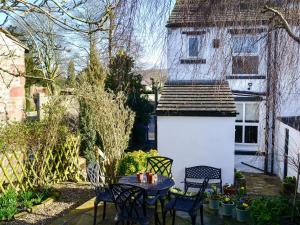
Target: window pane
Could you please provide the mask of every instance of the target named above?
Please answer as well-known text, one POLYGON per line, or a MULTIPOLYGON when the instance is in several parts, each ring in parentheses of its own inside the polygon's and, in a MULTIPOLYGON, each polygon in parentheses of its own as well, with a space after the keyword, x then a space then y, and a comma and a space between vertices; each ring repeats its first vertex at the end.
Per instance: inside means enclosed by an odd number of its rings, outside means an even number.
POLYGON ((236 117, 236 122, 242 122, 243 120, 243 104, 241 103, 236 103, 236 107, 238 115, 236 117))
POLYGON ((148 141, 154 141, 155 139, 155 118, 154 116, 150 116, 150 118, 148 126, 148 141))
POLYGON ((198 55, 198 38, 189 38, 189 56, 193 57, 197 57, 198 55))
POLYGON ((256 37, 252 37, 247 36, 243 37, 233 37, 233 53, 258 53, 258 46, 257 39, 256 37))
POLYGON ((246 103, 245 108, 245 122, 259 122, 259 104, 255 103, 246 103))
POLYGON ((241 126, 235 126, 235 142, 238 143, 242 143, 242 139, 243 133, 242 135, 243 131, 243 127, 241 126))
POLYGON ((256 126, 245 126, 245 143, 257 143, 258 137, 258 127, 256 126))
POLYGON ((232 59, 232 74, 258 74, 259 57, 257 56, 233 56, 232 59))

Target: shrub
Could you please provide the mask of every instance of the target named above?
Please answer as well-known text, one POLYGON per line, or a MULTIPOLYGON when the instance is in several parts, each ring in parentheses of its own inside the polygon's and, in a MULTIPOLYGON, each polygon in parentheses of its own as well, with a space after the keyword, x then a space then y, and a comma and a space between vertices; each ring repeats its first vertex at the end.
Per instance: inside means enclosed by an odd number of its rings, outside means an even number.
POLYGON ((18 212, 17 205, 17 192, 13 189, 12 188, 10 189, 0 196, 0 220, 7 219, 9 220, 13 218, 14 215, 18 212))
POLYGON ((103 88, 94 85, 90 85, 87 83, 82 83, 80 88, 77 91, 78 99, 81 105, 80 108, 80 128, 82 144, 81 148, 87 159, 88 163, 99 160, 95 153, 97 148, 104 153, 105 157, 102 170, 109 179, 105 179, 110 183, 115 183, 120 160, 124 152, 127 148, 134 120, 134 114, 125 104, 125 96, 121 93, 115 94, 106 92, 103 88))
POLYGON ((277 198, 259 198, 254 200, 250 208, 251 217, 252 217, 254 224, 259 225, 279 225, 280 223, 280 219, 284 216, 288 216, 292 211, 288 199, 280 197, 275 197, 277 198))
POLYGON ((244 179, 245 178, 241 171, 236 171, 235 174, 235 179, 244 179))
POLYGON ((140 172, 145 172, 147 168, 146 169, 147 163, 147 159, 148 157, 157 156, 158 154, 159 153, 155 150, 150 150, 149 152, 145 152, 140 150, 138 151, 130 152, 125 154, 123 158, 121 159, 119 167, 119 175, 122 176, 126 176, 134 174, 140 172))

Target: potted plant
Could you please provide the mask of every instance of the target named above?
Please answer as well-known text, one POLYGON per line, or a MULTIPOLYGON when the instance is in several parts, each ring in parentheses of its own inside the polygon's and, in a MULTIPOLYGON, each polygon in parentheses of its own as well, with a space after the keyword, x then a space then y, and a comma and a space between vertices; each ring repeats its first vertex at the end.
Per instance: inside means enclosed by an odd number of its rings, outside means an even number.
POLYGON ((294 193, 295 191, 296 182, 296 178, 294 177, 287 177, 285 178, 284 179, 282 185, 282 193, 286 195, 290 195, 294 193))
POLYGON ((224 194, 227 195, 234 195, 236 192, 236 188, 231 184, 225 184, 223 187, 224 194))
POLYGON ((212 189, 209 194, 209 208, 212 209, 217 209, 219 208, 220 198, 221 197, 219 192, 218 191, 216 186, 214 185, 212 185, 212 189))
POLYGON ((236 215, 237 221, 241 222, 245 222, 247 220, 249 213, 249 205, 246 201, 242 200, 238 201, 238 202, 236 206, 236 215))
POLYGON ((232 212, 234 208, 234 201, 231 196, 227 195, 225 195, 222 199, 223 215, 226 216, 232 216, 232 212))
POLYGON ((208 192, 204 192, 203 199, 203 204, 207 204, 205 205, 209 204, 209 196, 208 192))
POLYGON ((235 174, 235 186, 238 188, 242 187, 246 187, 246 181, 245 176, 240 172, 242 171, 236 171, 235 174))

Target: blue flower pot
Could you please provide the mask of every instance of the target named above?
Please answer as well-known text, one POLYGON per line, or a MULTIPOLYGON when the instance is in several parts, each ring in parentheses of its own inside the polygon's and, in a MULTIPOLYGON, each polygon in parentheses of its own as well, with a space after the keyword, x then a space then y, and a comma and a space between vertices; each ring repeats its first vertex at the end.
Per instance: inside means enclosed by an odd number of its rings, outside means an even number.
POLYGON ((222 206, 223 210, 223 215, 226 216, 232 216, 232 212, 234 208, 234 204, 224 204, 223 202, 222 206))
POLYGON ((249 212, 248 208, 247 210, 243 210, 236 208, 236 215, 237 221, 242 222, 243 222, 247 221, 249 213, 249 212))
POLYGON ((209 208, 212 209, 216 209, 214 210, 219 209, 219 200, 215 200, 211 199, 209 201, 209 208))

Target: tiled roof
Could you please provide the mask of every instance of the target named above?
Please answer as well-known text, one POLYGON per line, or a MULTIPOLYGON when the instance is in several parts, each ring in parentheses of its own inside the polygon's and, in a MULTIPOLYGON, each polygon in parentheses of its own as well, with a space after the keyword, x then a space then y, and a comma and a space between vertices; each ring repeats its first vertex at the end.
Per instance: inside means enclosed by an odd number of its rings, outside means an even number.
POLYGON ((299 131, 300 131, 300 116, 294 116, 290 117, 282 117, 278 119, 287 125, 299 131))
MULTIPOLYGON (((238 25, 260 25, 268 23, 269 19, 272 17, 272 13, 262 13, 263 8, 265 4, 272 5, 278 4, 278 1, 274 0, 205 0, 177 0, 167 23, 167 27, 197 27, 213 25, 225 25, 229 26, 238 25)), ((289 9, 289 15, 294 15, 298 22, 299 20, 299 10, 293 9, 289 9)))
POLYGON ((232 117, 236 116, 236 110, 233 96, 227 82, 213 81, 173 81, 171 82, 167 82, 164 87, 157 107, 156 112, 158 116, 214 116, 218 117, 227 116, 232 117))

